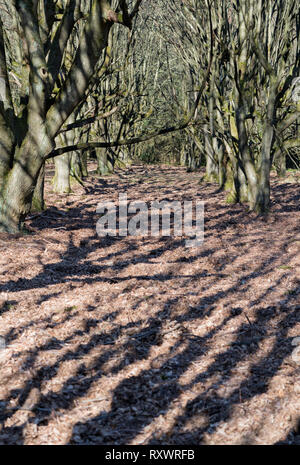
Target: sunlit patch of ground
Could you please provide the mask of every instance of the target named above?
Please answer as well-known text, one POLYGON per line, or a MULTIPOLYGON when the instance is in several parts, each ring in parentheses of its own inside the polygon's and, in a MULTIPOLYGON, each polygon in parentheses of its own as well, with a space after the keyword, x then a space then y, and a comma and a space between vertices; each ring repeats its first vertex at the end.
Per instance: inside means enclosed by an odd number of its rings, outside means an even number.
POLYGON ((149 167, 137 166, 108 177, 88 179, 85 190, 79 185, 69 197, 51 194, 50 171, 47 180, 47 212, 30 217, 26 224, 34 232, 25 236, 0 239, 0 333, 7 346, 0 351, 0 444, 273 444, 278 442, 299 443, 298 421, 300 416, 300 357, 296 337, 300 335, 300 241, 299 184, 273 179, 272 210, 267 219, 258 218, 243 206, 226 204, 226 194, 217 192, 217 186, 200 184, 201 173, 189 173, 178 167, 149 167), (119 192, 127 192, 129 200, 203 200, 205 204, 205 242, 200 248, 187 248, 182 237, 152 237, 99 238, 96 233, 96 204, 106 200, 117 202, 119 192))

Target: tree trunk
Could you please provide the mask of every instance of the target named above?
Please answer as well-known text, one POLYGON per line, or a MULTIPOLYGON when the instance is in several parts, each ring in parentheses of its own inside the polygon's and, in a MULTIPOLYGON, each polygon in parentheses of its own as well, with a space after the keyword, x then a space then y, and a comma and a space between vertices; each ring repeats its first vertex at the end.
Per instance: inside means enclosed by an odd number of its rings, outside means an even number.
POLYGON ((286 175, 286 154, 283 149, 280 149, 276 151, 274 158, 274 162, 276 170, 278 176, 283 177, 287 176, 286 175))
POLYGON ((88 151, 82 151, 80 157, 81 161, 82 171, 83 178, 89 177, 88 176, 88 151))
MULTIPOLYGON (((245 109, 243 104, 244 103, 240 102, 236 109, 236 124, 238 135, 239 161, 239 168, 243 167, 242 171, 245 176, 247 181, 248 191, 248 198, 251 210, 254 210, 257 201, 258 189, 258 177, 256 171, 254 162, 249 146, 248 142, 248 138, 246 126, 246 118, 245 109)), ((243 176, 240 172, 239 177, 239 183, 242 179, 242 185, 244 184, 243 180, 243 176)))
POLYGON ((20 148, 17 149, 14 155, 15 162, 12 168, 6 176, 4 180, 4 185, 1 191, 0 208, 0 229, 11 233, 15 233, 21 230, 24 222, 25 217, 29 214, 31 207, 33 194, 41 168, 44 162, 43 158, 44 154, 52 151, 54 145, 45 133, 45 128, 39 127, 33 136, 30 132, 24 140, 20 148))
POLYGON ((102 175, 111 174, 114 170, 114 166, 112 157, 108 153, 107 149, 100 148, 96 148, 96 153, 98 165, 97 174, 102 175))
POLYGON ((33 194, 31 210, 33 212, 40 212, 45 210, 44 191, 45 169, 45 163, 44 163, 41 168, 39 174, 36 186, 33 194))
POLYGON ((77 151, 76 152, 72 152, 71 161, 71 182, 74 183, 78 182, 78 183, 82 185, 83 183, 83 179, 85 176, 84 172, 87 172, 84 165, 82 158, 81 152, 77 151))
POLYGON ((267 113, 262 142, 261 154, 259 170, 259 180, 256 200, 254 209, 258 213, 267 213, 270 206, 270 173, 272 160, 271 159, 271 154, 274 141, 274 128, 276 117, 276 105, 277 83, 275 79, 275 82, 271 79, 270 91, 267 108, 267 113))
POLYGON ((66 154, 62 155, 55 158, 55 174, 53 180, 53 188, 54 192, 61 194, 66 193, 64 194, 68 194, 71 192, 70 179, 70 154, 66 154))

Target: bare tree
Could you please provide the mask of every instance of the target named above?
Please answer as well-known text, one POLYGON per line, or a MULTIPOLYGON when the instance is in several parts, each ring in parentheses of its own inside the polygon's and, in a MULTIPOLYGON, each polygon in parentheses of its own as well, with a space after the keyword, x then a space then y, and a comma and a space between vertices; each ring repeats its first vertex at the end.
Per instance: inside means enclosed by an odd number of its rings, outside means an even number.
POLYGON ((12 25, 17 25, 17 40, 22 58, 22 66, 25 70, 22 77, 27 77, 25 95, 19 98, 21 108, 14 102, 11 89, 10 58, 13 54, 10 50, 8 41, 5 41, 5 27, 1 20, 0 37, 0 56, 1 76, 5 89, 5 99, 0 108, 1 176, 1 194, 0 229, 11 232, 18 231, 21 227, 24 219, 30 210, 34 190, 42 166, 45 160, 55 147, 55 139, 70 116, 86 96, 86 91, 94 74, 98 62, 106 46, 110 29, 116 22, 131 28, 133 16, 137 13, 141 0, 135 1, 129 14, 127 1, 119 1, 115 11, 108 0, 93 0, 89 3, 88 13, 82 16, 81 0, 68 0, 65 8, 61 1, 56 2, 47 0, 13 0, 9 5, 8 13, 13 17, 12 25), (72 32, 78 21, 83 21, 84 25, 80 40, 68 71, 64 74, 66 56, 64 52, 72 32))

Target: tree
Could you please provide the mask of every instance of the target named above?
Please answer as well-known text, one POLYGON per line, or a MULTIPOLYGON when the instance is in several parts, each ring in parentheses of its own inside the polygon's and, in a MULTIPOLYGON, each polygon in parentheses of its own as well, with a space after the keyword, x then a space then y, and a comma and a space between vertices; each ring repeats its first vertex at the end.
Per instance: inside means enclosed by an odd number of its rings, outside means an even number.
POLYGON ((114 23, 119 23, 129 28, 142 0, 135 1, 129 14, 127 1, 118 1, 115 11, 108 0, 92 0, 88 3, 88 14, 82 15, 82 0, 67 0, 65 6, 63 1, 41 0, 14 0, 5 4, 7 17, 11 17, 9 27, 6 23, 6 18, 1 18, 0 29, 0 66, 5 94, 5 98, 0 107, 0 136, 1 152, 0 175, 1 190, 0 199, 0 229, 10 232, 19 231, 26 216, 30 211, 33 193, 41 170, 45 161, 55 147, 55 140, 63 126, 74 111, 86 96, 86 92, 93 76, 98 62, 107 44, 109 32, 114 23), (79 20, 84 22, 83 31, 68 73, 64 76, 61 71, 64 69, 65 51, 69 39, 79 20), (16 73, 14 67, 22 71, 22 79, 26 84, 22 84, 19 95, 15 96, 12 91, 12 76, 16 73), (14 58, 13 44, 18 46, 18 52, 22 60, 16 64, 14 58), (14 43, 8 41, 8 27, 14 28, 14 43))

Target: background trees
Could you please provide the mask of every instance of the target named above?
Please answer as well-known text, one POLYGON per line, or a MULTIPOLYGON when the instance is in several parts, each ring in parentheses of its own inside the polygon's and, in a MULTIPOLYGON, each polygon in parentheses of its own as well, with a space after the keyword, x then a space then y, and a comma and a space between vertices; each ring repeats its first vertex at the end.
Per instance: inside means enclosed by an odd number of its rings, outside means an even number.
POLYGON ((168 53, 177 56, 177 61, 185 64, 181 70, 181 77, 187 88, 172 84, 173 94, 177 104, 183 112, 190 100, 191 92, 197 89, 199 78, 203 72, 208 53, 209 30, 208 11, 210 10, 213 26, 213 60, 208 84, 200 102, 194 126, 186 129, 195 146, 206 157, 206 180, 214 180, 230 190, 229 201, 248 201, 251 209, 259 213, 268 211, 270 195, 269 178, 273 161, 279 170, 285 169, 283 159, 291 148, 299 147, 299 136, 296 122, 299 118, 299 99, 295 98, 295 84, 299 71, 299 9, 293 1, 254 2, 250 0, 239 1, 229 0, 208 2, 196 0, 182 2, 170 1, 160 17, 160 31, 166 31, 165 40, 168 45, 168 53), (169 17, 168 29, 163 27, 169 17))
MULTIPOLYGON (((270 172, 273 165, 279 174, 283 174, 286 166, 286 155, 289 163, 299 164, 299 97, 297 93, 297 85, 299 73, 299 10, 293 1, 262 2, 225 0, 219 1, 194 0, 162 2, 158 0, 142 6, 133 34, 135 38, 130 44, 131 68, 131 96, 143 94, 134 103, 130 117, 135 134, 143 134, 153 128, 181 127, 184 120, 193 115, 191 122, 182 131, 168 136, 162 146, 159 138, 139 145, 133 152, 145 160, 164 161, 167 153, 172 153, 171 159, 194 169, 206 162, 206 181, 217 181, 221 188, 228 190, 228 202, 247 202, 251 210, 261 213, 267 212, 270 204, 270 172), (143 114, 146 118, 140 119, 140 103, 146 110, 143 114), (204 90, 199 96, 199 90, 204 82, 204 90), (205 77, 208 67, 210 72, 207 81, 205 77), (140 81, 145 91, 141 92, 140 81), (198 105, 193 113, 195 101, 198 105)), ((120 115, 117 111, 113 118, 118 119, 120 115)))

